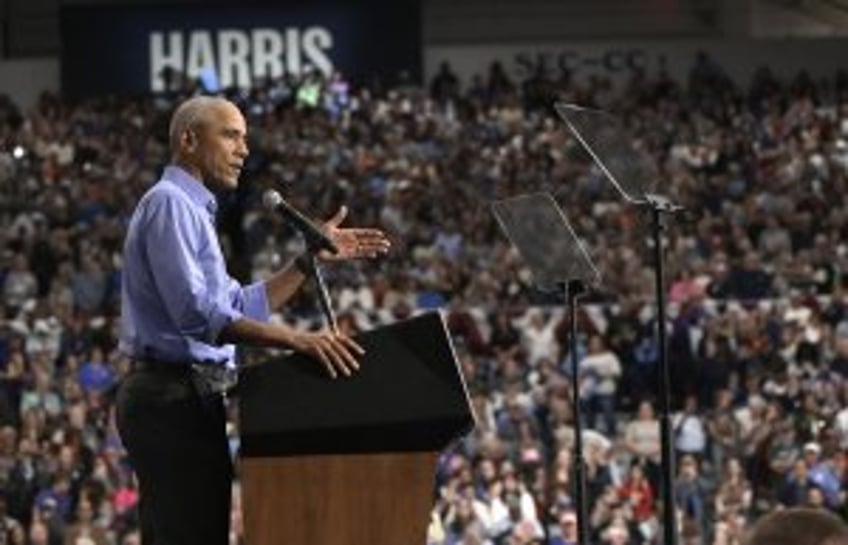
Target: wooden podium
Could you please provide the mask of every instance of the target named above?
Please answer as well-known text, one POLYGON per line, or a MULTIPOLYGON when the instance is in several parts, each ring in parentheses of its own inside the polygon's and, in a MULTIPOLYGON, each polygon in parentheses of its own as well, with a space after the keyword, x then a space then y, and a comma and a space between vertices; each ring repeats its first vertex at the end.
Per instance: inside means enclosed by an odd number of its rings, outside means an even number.
POLYGON ((438 313, 430 313, 357 336, 366 353, 360 360, 361 370, 352 378, 329 379, 322 365, 299 353, 244 369, 240 381, 241 476, 246 545, 424 545, 434 495, 434 470, 439 451, 472 428, 474 421, 465 387, 444 322, 438 313))

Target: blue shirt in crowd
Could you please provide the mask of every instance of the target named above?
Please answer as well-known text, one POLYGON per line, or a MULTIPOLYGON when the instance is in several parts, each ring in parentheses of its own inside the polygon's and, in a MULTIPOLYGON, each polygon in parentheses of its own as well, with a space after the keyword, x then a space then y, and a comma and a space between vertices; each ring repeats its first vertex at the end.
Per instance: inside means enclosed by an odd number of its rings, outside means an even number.
POLYGON ((100 392, 104 392, 113 386, 115 382, 115 375, 111 368, 106 365, 102 362, 90 361, 83 364, 79 370, 78 375, 78 381, 85 392, 89 392, 93 391, 100 392))
POLYGON ((226 363, 234 366, 234 345, 217 345, 216 340, 224 327, 231 322, 246 316, 261 321, 267 321, 270 313, 264 281, 243 287, 228 275, 215 228, 216 201, 214 195, 200 182, 179 167, 169 166, 164 171, 162 178, 140 200, 130 222, 125 241, 122 286, 122 312, 120 348, 131 357, 180 362, 226 363))

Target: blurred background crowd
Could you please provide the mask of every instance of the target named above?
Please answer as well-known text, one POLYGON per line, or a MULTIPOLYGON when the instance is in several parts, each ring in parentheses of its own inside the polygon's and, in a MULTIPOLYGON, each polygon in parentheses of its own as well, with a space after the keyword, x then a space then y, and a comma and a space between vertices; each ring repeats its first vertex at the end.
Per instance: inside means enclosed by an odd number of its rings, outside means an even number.
MULTIPOLYGON (((383 226, 395 245, 385 260, 328 269, 328 279, 344 329, 357 332, 436 308, 446 315, 478 419, 478 427, 440 457, 428 545, 572 545, 576 540, 570 374, 576 357, 585 420, 592 544, 631 545, 659 542, 659 426, 655 410, 658 360, 648 215, 624 202, 550 106, 555 99, 614 112, 658 167, 662 189, 688 209, 667 228, 670 313, 668 327, 674 410, 673 438, 678 464, 674 490, 684 544, 733 545, 754 516, 781 506, 811 505, 847 516, 845 487, 848 446, 848 301, 847 292, 848 72, 815 81, 805 74, 781 81, 762 68, 745 88, 734 84, 707 56, 697 58, 686 83, 637 72, 622 86, 600 78, 550 80, 543 74, 513 82, 497 64, 474 81, 460 82, 447 63, 426 88, 412 84, 351 86, 342 75, 282 77, 248 93, 227 92, 248 118, 250 154, 238 192, 222 197, 217 221, 233 275, 245 281, 262 277, 295 256, 301 244, 276 216, 260 207, 263 190, 277 187, 296 207, 327 218, 344 202, 350 209, 350 224, 383 226), (542 190, 554 194, 600 270, 603 282, 587 296, 579 315, 578 354, 569 354, 566 319, 559 296, 534 289, 531 275, 489 212, 491 200, 542 190)), ((46 94, 27 112, 0 98, 0 444, 0 543, 138 545, 135 484, 114 425, 113 393, 130 362, 117 351, 122 237, 134 205, 167 163, 167 123, 175 102, 203 89, 175 78, 165 93, 120 99, 109 97, 74 103, 46 94)), ((321 318, 308 289, 277 317, 309 328, 321 318)), ((237 485, 233 514, 233 544, 242 540, 237 485)), ((239 450, 235 410, 230 427, 233 453, 239 450)))

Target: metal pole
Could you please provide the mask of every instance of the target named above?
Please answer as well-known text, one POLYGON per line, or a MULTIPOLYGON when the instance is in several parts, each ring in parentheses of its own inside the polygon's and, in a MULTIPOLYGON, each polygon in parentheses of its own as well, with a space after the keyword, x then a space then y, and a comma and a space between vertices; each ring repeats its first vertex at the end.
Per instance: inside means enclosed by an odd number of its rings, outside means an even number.
POLYGON ((673 489, 675 464, 672 443, 672 427, 670 409, 670 376, 667 349, 665 287, 663 235, 665 228, 662 207, 654 203, 652 207, 654 254, 656 267, 655 274, 660 377, 659 392, 660 425, 661 429, 662 476, 661 483, 663 503, 663 515, 664 545, 677 545, 677 531, 675 501, 673 489))
POLYGON ((325 318, 326 326, 331 329, 333 333, 338 333, 338 325, 329 294, 323 275, 317 262, 316 255, 319 250, 308 246, 306 258, 310 274, 313 279, 317 291, 318 301, 325 318))
POLYGON ((576 496, 578 535, 578 544, 583 545, 589 545, 589 537, 588 499, 586 487, 586 462, 584 456, 582 432, 583 434, 580 401, 579 378, 579 364, 577 350, 577 298, 586 290, 582 282, 578 280, 572 280, 567 283, 565 289, 569 315, 570 329, 569 334, 572 369, 571 377, 572 393, 572 409, 574 417, 574 452, 576 487, 576 496))

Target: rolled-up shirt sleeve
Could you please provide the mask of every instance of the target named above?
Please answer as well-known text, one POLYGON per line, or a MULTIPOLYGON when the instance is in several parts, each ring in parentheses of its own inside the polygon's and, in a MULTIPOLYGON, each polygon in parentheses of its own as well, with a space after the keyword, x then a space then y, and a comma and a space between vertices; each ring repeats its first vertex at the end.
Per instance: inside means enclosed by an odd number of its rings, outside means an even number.
POLYGON ((242 287, 236 280, 231 279, 230 289, 232 306, 248 317, 257 321, 266 322, 270 319, 270 311, 265 282, 258 282, 242 287))
POLYGON ((176 329, 183 335, 210 344, 217 344, 218 337, 226 325, 243 317, 243 313, 233 304, 227 286, 214 286, 215 280, 203 270, 197 257, 209 242, 203 235, 203 228, 197 224, 201 221, 188 202, 164 192, 147 202, 147 218, 145 234, 145 254, 150 266, 156 288, 176 329))

